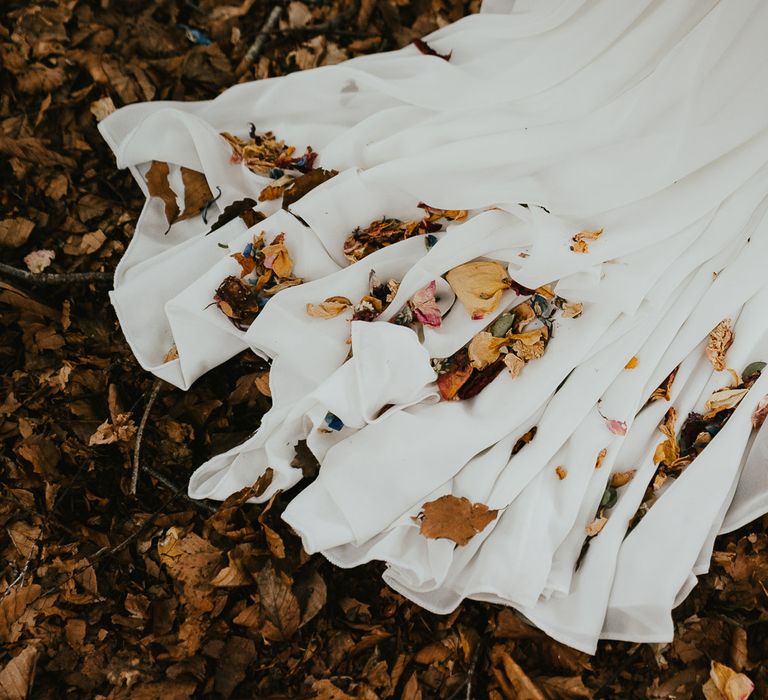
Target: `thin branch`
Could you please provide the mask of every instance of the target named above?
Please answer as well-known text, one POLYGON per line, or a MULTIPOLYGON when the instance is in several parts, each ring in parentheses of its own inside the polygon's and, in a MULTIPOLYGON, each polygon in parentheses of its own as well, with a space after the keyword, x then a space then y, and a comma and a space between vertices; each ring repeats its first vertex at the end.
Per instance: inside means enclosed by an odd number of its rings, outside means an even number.
POLYGON ((153 405, 159 393, 163 381, 157 377, 154 382, 143 414, 137 432, 134 450, 133 461, 133 469, 130 487, 130 494, 136 496, 138 478, 140 467, 140 453, 142 438, 147 421, 153 405))
POLYGON ((182 487, 177 486, 176 484, 162 474, 150 467, 143 465, 140 469, 155 479, 174 492, 179 492, 190 504, 199 509, 207 512, 211 514, 218 512, 218 509, 205 501, 193 499, 184 492, 182 487))
POLYGON ((20 269, 4 263, 0 263, 0 275, 20 280, 34 284, 61 284, 91 282, 104 283, 112 283, 114 276, 113 272, 83 272, 61 273, 34 273, 20 269))
POLYGON ((278 4, 273 7, 264 24, 253 42, 248 49, 238 69, 238 72, 244 71, 257 60, 270 33, 277 23, 283 9, 282 4, 278 4))

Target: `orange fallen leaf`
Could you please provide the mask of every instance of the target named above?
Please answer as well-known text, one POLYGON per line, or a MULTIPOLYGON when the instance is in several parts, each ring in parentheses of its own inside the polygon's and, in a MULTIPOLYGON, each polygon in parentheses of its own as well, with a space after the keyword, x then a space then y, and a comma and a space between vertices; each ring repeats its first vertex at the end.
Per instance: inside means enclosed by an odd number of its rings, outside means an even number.
POLYGON ((425 503, 420 515, 421 521, 420 533, 426 537, 432 539, 445 538, 453 541, 460 545, 464 545, 476 534, 482 530, 497 517, 498 511, 489 509, 487 505, 480 503, 472 503, 468 498, 445 495, 433 501, 425 503))

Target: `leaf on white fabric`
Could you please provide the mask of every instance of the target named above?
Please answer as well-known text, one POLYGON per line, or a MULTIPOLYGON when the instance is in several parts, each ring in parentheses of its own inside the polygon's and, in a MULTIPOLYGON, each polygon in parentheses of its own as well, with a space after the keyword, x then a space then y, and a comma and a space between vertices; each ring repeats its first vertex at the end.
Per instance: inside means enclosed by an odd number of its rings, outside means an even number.
POLYGON ((629 483, 633 478, 637 470, 628 470, 621 472, 616 472, 611 475, 610 486, 614 488, 620 488, 629 483))
POLYGON ((487 505, 480 503, 472 503, 468 498, 445 495, 435 500, 424 504, 420 516, 421 522, 420 533, 429 539, 447 538, 460 545, 465 544, 497 517, 498 511, 489 509, 487 505))
POLYGON ((166 219, 169 225, 175 221, 179 213, 176 196, 170 186, 168 178, 170 170, 167 162, 159 161, 152 161, 152 164, 145 176, 150 196, 158 197, 164 202, 166 219))

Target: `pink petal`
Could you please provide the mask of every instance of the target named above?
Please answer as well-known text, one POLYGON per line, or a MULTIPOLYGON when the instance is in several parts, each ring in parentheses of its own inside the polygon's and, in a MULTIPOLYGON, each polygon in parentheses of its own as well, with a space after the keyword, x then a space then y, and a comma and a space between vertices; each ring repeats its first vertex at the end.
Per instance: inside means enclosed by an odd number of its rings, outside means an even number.
POLYGON ((435 300, 436 282, 433 280, 430 284, 415 293, 410 302, 414 315, 418 321, 425 325, 433 327, 440 327, 442 322, 441 312, 435 300))
POLYGON ((610 419, 606 419, 606 424, 609 430, 614 434, 624 436, 627 432, 627 425, 625 421, 621 421, 610 419))

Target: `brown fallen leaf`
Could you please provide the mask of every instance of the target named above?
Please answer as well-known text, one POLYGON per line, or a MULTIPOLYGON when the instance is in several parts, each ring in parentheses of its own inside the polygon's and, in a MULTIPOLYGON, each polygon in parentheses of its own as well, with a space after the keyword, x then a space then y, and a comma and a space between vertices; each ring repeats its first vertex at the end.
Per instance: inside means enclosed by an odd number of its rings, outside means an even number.
POLYGON ((725 318, 709 333, 708 342, 705 352, 706 356, 709 360, 716 371, 723 371, 726 367, 726 354, 734 339, 734 335, 731 326, 731 322, 729 318, 725 318))
POLYGON ((179 213, 179 209, 176 199, 176 195, 171 188, 169 182, 168 178, 170 170, 167 162, 159 161, 153 161, 145 177, 149 194, 154 197, 158 197, 164 202, 166 219, 169 226, 175 221, 179 213))
POLYGON ((35 227, 34 222, 22 217, 6 219, 0 221, 0 247, 17 248, 25 244, 35 227))
POLYGON ((37 584, 19 586, 9 589, 0 602, 0 641, 9 643, 17 641, 21 633, 21 625, 17 623, 30 605, 39 598, 42 588, 37 584))
POLYGON ((8 662, 0 671, 0 697, 4 700, 26 700, 29 696, 34 677, 37 658, 39 654, 39 647, 33 642, 25 646, 23 650, 8 662))
POLYGON ((197 216, 212 199, 212 193, 209 187, 206 177, 203 173, 185 167, 181 167, 181 174, 184 187, 184 210, 178 217, 178 221, 184 220, 197 216))
POLYGON ((299 176, 294 179, 293 184, 286 188, 283 196, 283 200, 282 204, 283 208, 287 208, 308 193, 321 184, 331 179, 337 175, 339 171, 333 170, 326 170, 321 168, 317 168, 299 176))
POLYGON ((536 684, 501 646, 497 646, 491 651, 492 671, 504 698, 508 700, 548 700, 536 684))
POLYGON ((581 676, 552 676, 548 677, 543 676, 535 678, 535 683, 539 686, 548 700, 575 700, 584 699, 591 700, 593 697, 593 691, 586 687, 583 682, 581 676))
POLYGON ((355 696, 350 695, 345 692, 332 683, 331 680, 325 679, 316 681, 312 684, 313 700, 357 700, 355 696))
POLYGON ((290 639, 299 627, 301 616, 298 602, 292 590, 290 578, 284 573, 275 570, 269 561, 256 575, 256 580, 258 588, 264 621, 262 625, 261 632, 264 637, 273 641, 282 641, 290 639))
POLYGON ((472 503, 468 498, 445 495, 433 501, 425 503, 420 516, 421 520, 420 533, 429 539, 445 538, 449 539, 460 545, 464 545, 476 534, 482 530, 497 517, 498 510, 489 510, 485 504, 479 503, 472 503))

